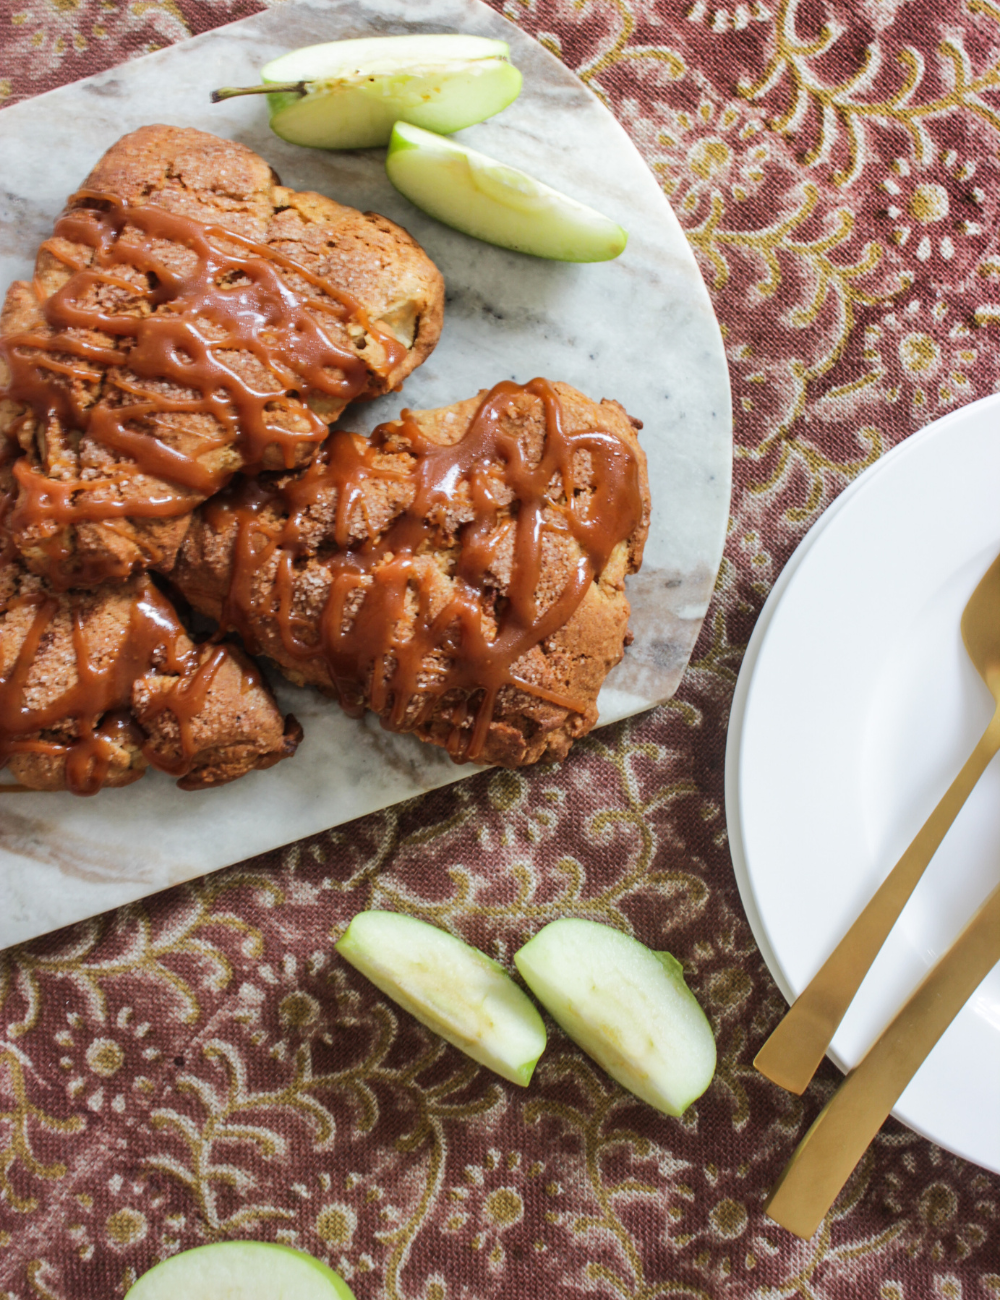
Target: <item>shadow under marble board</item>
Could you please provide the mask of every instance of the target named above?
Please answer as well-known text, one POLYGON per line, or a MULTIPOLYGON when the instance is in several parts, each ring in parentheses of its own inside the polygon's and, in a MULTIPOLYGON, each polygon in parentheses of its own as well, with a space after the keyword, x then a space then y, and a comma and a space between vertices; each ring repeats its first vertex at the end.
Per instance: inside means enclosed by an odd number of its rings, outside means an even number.
MULTIPOLYGON (((404 392, 348 411, 347 426, 365 432, 402 409, 448 405, 504 378, 524 382, 538 375, 567 381, 595 400, 613 396, 645 423, 641 438, 649 460, 654 514, 642 572, 627 582, 635 641, 600 693, 602 723, 639 712, 672 695, 686 666, 713 589, 726 529, 731 476, 731 412, 728 376, 719 328, 687 242, 654 178, 619 125, 587 88, 544 49, 477 0, 296 0, 0 112, 0 287, 29 274, 36 250, 71 193, 104 150, 123 134, 151 121, 201 128, 245 142, 272 163, 287 186, 318 190, 352 206, 380 211, 411 231, 442 270, 448 288, 445 326, 437 350, 406 383, 404 392), (547 262, 484 245, 440 225, 411 206, 386 180, 381 150, 331 154, 288 145, 269 132, 265 102, 255 97, 209 105, 214 86, 255 83, 264 62, 291 48, 354 35, 457 31, 504 38, 525 78, 521 96, 499 116, 460 133, 462 139, 604 211, 630 231, 627 250, 617 261, 589 266, 547 262)), ((295 759, 217 790, 184 794, 162 773, 151 772, 135 786, 84 799, 67 794, 5 795, 0 806, 0 947, 18 942, 471 774, 438 749, 383 730, 374 718, 354 722, 318 695, 278 682, 279 703, 302 721, 306 737, 295 759)))

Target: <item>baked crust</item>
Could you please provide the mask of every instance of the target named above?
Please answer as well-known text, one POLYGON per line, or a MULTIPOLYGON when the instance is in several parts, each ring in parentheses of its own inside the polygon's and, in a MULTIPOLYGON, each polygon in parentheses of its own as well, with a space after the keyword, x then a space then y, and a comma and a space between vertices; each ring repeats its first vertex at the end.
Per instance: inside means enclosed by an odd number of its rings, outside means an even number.
MULTIPOLYGON (((291 681, 344 696, 323 653, 305 654, 289 644, 291 626, 297 643, 318 646, 331 589, 330 555, 379 537, 413 502, 415 457, 407 440, 405 420, 384 435, 347 513, 341 510, 336 475, 325 479, 314 470, 274 481, 268 503, 255 502, 250 534, 245 533, 248 515, 238 507, 239 490, 197 511, 170 577, 194 607, 217 621, 233 616, 234 569, 238 547, 261 556, 237 581, 245 590, 242 630, 252 649, 268 655, 291 681), (290 499, 307 502, 294 519, 295 564, 289 565, 280 545, 268 551, 259 544, 289 533, 290 499), (281 566, 292 587, 282 594, 278 571, 281 566), (304 476, 312 486, 305 494, 300 490, 304 476)), ((507 683, 499 691, 478 761, 510 767, 564 759, 573 741, 596 724, 596 697, 609 670, 620 661, 629 634, 625 577, 638 569, 648 528, 650 502, 645 462, 633 423, 617 401, 594 402, 566 384, 554 383, 565 427, 573 431, 602 431, 617 438, 636 460, 641 507, 630 534, 617 543, 565 623, 522 655, 510 670, 526 689, 507 683)), ((426 657, 423 684, 407 704, 401 727, 399 702, 393 699, 379 710, 385 723, 393 713, 393 725, 455 752, 456 731, 472 729, 468 692, 434 693, 448 651, 439 647, 426 657)), ((455 595, 458 569, 476 510, 468 479, 458 482, 447 511, 435 520, 436 543, 416 556, 414 573, 426 592, 432 614, 446 608, 455 595)), ((573 536, 557 525, 565 507, 562 483, 551 484, 540 574, 533 600, 541 613, 553 605, 571 582, 584 552, 573 536)), ((537 394, 521 388, 499 410, 502 433, 517 441, 527 464, 538 464, 547 437, 544 404, 537 394)), ((495 536, 478 541, 485 548, 498 541, 480 600, 485 622, 511 594, 514 536, 508 525, 517 505, 510 495, 496 520, 495 536)), ((442 447, 460 443, 487 397, 485 390, 476 397, 438 410, 406 412, 425 440, 442 447)), ((594 493, 594 468, 584 453, 577 453, 572 469, 573 495, 594 493)), ((374 663, 357 687, 365 705, 371 702, 374 663)), ((392 688, 392 663, 378 666, 392 688)), ((349 617, 357 617, 364 601, 355 604, 349 617)))
POLYGON ((266 163, 246 147, 193 130, 151 125, 123 138, 100 160, 39 252, 33 282, 11 285, 0 316, 0 437, 8 436, 0 470, 0 756, 26 787, 84 792, 135 781, 150 762, 179 774, 185 789, 222 783, 293 753, 300 734, 292 719, 286 726, 249 658, 227 645, 195 646, 143 568, 158 568, 199 611, 242 634, 247 650, 268 655, 292 681, 335 695, 350 713, 373 708, 385 726, 447 748, 452 757, 513 767, 562 757, 596 723, 598 690, 629 640, 625 577, 640 566, 650 507, 645 461, 633 422, 616 401, 594 402, 564 383, 503 384, 449 407, 407 413, 366 440, 330 429, 349 401, 395 390, 438 341, 444 298, 442 276, 406 232, 383 217, 283 187, 266 163))
MULTIPOLYGON (((78 219, 93 224, 108 205, 93 196, 110 195, 133 207, 149 206, 214 227, 223 246, 245 253, 245 243, 225 243, 226 232, 269 250, 282 281, 297 299, 329 299, 324 289, 286 265, 288 259, 347 294, 362 308, 362 320, 305 308, 330 342, 364 362, 366 377, 358 398, 371 398, 397 388, 436 345, 443 319, 444 283, 438 270, 406 231, 378 214, 360 212, 325 197, 282 187, 268 164, 246 146, 191 129, 152 124, 121 138, 100 160, 68 206, 78 219)), ((27 454, 10 532, 29 566, 62 587, 86 585, 157 564, 170 566, 187 529, 190 511, 207 493, 148 472, 120 474, 129 457, 51 413, 41 422, 26 404, 0 398, 0 434, 14 434, 27 454), (29 506, 28 481, 39 499, 39 475, 68 491, 77 515, 69 522, 29 506), (174 500, 170 517, 141 517, 142 504, 166 492, 174 500), (89 502, 98 515, 109 501, 117 516, 85 519, 89 502)), ((94 249, 85 242, 57 236, 39 249, 33 281, 11 284, 0 315, 0 337, 54 335, 45 317, 45 302, 66 286, 76 270, 94 267, 94 249)), ((133 422, 135 430, 192 459, 219 484, 246 464, 239 442, 211 413, 167 409, 144 414, 133 422)), ((198 394, 174 384, 134 374, 127 363, 111 364, 50 352, 50 359, 78 370, 60 381, 89 416, 99 407, 119 410, 149 396, 178 405, 198 394)), ((293 436, 302 435, 289 462, 277 446, 266 449, 261 468, 278 469, 308 461, 317 443, 305 436, 316 415, 329 426, 340 415, 348 399, 324 393, 310 394, 308 407, 293 393, 269 419, 293 436)), ((85 305, 114 315, 144 317, 172 308, 150 298, 155 289, 138 266, 118 267, 113 282, 89 286, 85 305)), ((252 350, 234 346, 225 360, 239 380, 266 392, 278 382, 252 350)), ((128 349, 120 335, 79 327, 64 332, 90 347, 128 349)), ((195 255, 181 243, 155 240, 158 259, 181 273, 195 255)), ((0 392, 11 380, 0 352, 0 392)), ((127 226, 120 237, 126 241, 136 230, 127 226)))
MULTIPOLYGON (((150 763, 179 775, 180 788, 194 790, 226 783, 254 769, 268 767, 294 753, 302 733, 294 719, 283 720, 270 691, 252 662, 236 646, 195 645, 177 623, 175 633, 132 671, 117 674, 121 693, 93 723, 102 738, 103 776, 90 767, 80 793, 127 785, 141 778, 150 763), (192 708, 180 708, 184 688, 213 657, 217 661, 206 689, 192 708)), ((45 717, 46 726, 16 734, 5 729, 2 745, 9 770, 17 782, 32 790, 53 791, 75 788, 66 771, 73 748, 92 734, 81 711, 81 670, 105 674, 128 655, 138 600, 151 601, 165 626, 176 619, 165 597, 154 589, 147 574, 83 591, 58 593, 14 558, 0 562, 0 680, 7 695, 12 678, 23 674, 19 703, 29 719, 45 717), (41 606, 51 605, 44 633, 27 662, 20 662, 41 606)))

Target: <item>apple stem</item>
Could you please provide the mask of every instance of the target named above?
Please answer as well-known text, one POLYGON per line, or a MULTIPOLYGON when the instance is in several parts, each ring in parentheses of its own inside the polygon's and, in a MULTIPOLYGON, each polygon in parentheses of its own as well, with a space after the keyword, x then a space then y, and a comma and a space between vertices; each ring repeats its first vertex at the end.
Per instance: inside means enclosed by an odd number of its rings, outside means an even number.
POLYGON ((261 85, 248 87, 225 87, 214 90, 211 94, 211 102, 217 103, 230 98, 247 95, 281 93, 297 93, 301 95, 306 95, 308 82, 302 81, 281 83, 266 83, 261 85))

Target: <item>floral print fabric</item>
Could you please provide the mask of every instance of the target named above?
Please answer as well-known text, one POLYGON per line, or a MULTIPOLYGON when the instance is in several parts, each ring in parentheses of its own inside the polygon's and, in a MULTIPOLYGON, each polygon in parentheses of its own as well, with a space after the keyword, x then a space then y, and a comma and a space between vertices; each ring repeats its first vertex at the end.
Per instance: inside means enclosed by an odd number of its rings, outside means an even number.
MULTIPOLYGON (((945 411, 995 390, 1000 372, 1000 252, 996 240, 1000 143, 1000 10, 987 0, 738 0, 498 0, 496 6, 575 69, 623 123, 668 194, 698 258, 725 335, 734 389, 736 457, 731 527, 715 598, 681 689, 667 706, 587 738, 562 769, 489 773, 0 956, 0 1296, 116 1297, 160 1257, 210 1240, 245 1237, 288 1242, 331 1262, 364 1300, 462 1300, 522 1296, 724 1300, 987 1300, 1000 1297, 1000 1181, 889 1121, 813 1241, 798 1242, 763 1216, 765 1194, 838 1079, 828 1064, 800 1100, 756 1075, 751 1058, 785 1007, 751 938, 733 878, 722 807, 725 730, 739 659, 770 586, 794 547, 840 489, 894 444, 945 411), (661 1117, 620 1090, 550 1025, 550 1046, 526 1091, 492 1077, 399 1012, 331 951, 331 938, 362 907, 404 908, 479 945, 503 962, 548 919, 573 914, 612 923, 679 957, 716 1030, 720 1065, 711 1089, 681 1121, 661 1117)), ((247 0, 4 0, 0 7, 0 100, 10 103, 256 10, 247 0)))

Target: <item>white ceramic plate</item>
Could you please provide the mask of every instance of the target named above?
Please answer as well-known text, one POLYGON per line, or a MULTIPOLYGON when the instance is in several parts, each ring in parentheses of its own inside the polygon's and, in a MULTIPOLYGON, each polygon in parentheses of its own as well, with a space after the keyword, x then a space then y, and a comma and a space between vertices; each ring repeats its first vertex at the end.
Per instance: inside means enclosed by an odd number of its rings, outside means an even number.
MULTIPOLYGON (((642 420, 655 508, 642 572, 628 581, 635 643, 605 684, 599 703, 603 722, 637 712, 673 694, 688 659, 714 586, 728 515, 731 450, 731 401, 721 336, 691 250, 657 182, 617 122, 594 95, 541 46, 478 0, 288 0, 275 8, 0 112, 0 289, 26 273, 69 194, 105 149, 124 133, 152 120, 203 129, 250 144, 295 188, 319 190, 360 208, 378 210, 411 230, 445 274, 447 303, 443 335, 432 357, 408 379, 403 394, 349 408, 346 422, 363 433, 408 405, 425 409, 454 402, 508 377, 523 383, 538 374, 565 380, 595 398, 615 397, 642 420), (273 136, 260 98, 240 98, 212 107, 208 92, 218 85, 256 83, 261 65, 289 48, 345 37, 405 31, 460 31, 504 38, 525 78, 521 95, 507 110, 461 134, 473 147, 531 172, 620 221, 631 233, 624 255, 612 262, 584 266, 540 261, 475 241, 426 217, 392 188, 384 173, 384 150, 338 153, 294 147, 273 136)), ((5 796, 0 807, 0 948, 466 776, 441 750, 385 731, 370 717, 360 725, 315 694, 280 684, 279 701, 302 721, 306 735, 295 759, 218 790, 184 794, 161 772, 89 800, 66 794, 5 796)))
MULTIPOLYGON (((958 625, 965 602, 1000 548, 1000 397, 991 397, 946 416, 902 444, 854 483, 811 531, 781 576, 756 626, 737 685, 727 748, 727 817, 737 879, 755 936, 772 973, 788 1000, 799 994, 895 862, 960 768, 992 716, 992 699, 964 653, 958 625)), ((842 1070, 853 1066, 996 883, 1000 868, 1000 762, 986 772, 926 873, 833 1040, 830 1056, 842 1070)), ((893 1111, 900 1120, 945 1148, 1000 1172, 1000 970, 994 970, 945 1034, 893 1111)))

